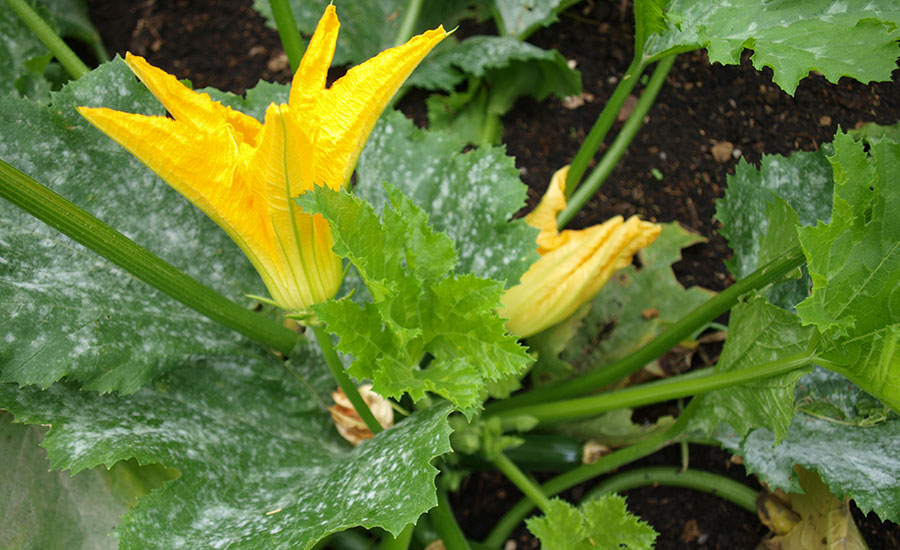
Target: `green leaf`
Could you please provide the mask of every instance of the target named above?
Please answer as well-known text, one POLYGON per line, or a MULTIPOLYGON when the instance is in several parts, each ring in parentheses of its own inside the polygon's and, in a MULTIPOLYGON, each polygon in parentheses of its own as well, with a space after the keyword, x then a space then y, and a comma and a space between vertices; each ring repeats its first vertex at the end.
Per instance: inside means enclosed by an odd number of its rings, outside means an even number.
POLYGON ((466 79, 466 75, 484 79, 489 82, 500 80, 502 76, 509 80, 508 74, 521 72, 534 74, 529 80, 531 87, 519 94, 530 94, 540 101, 552 94, 562 97, 581 93, 580 73, 568 67, 566 59, 556 50, 546 50, 511 37, 473 36, 450 48, 445 48, 426 59, 407 81, 408 85, 434 90, 451 91, 466 79))
POLYGON ((314 350, 308 350, 306 363, 295 362, 290 370, 305 381, 301 384, 276 360, 260 356, 254 359, 209 358, 171 371, 151 386, 128 396, 87 393, 61 382, 44 391, 0 384, 0 406, 12 411, 18 421, 53 425, 43 442, 53 468, 70 468, 72 472, 133 457, 142 463, 158 462, 178 470, 182 476, 144 497, 125 515, 117 529, 121 550, 152 548, 222 548, 247 549, 308 548, 327 534, 353 526, 382 527, 395 535, 436 502, 433 459, 449 451, 448 406, 436 406, 420 412, 353 449, 339 437, 327 412, 315 404, 334 387, 322 385, 324 366, 314 350))
POLYGON ((38 447, 45 430, 39 427, 13 424, 11 415, 0 412, 0 490, 4 496, 0 501, 0 515, 3 519, 3 527, 0 531, 0 548, 31 548, 45 550, 68 550, 72 549, 95 550, 116 549, 116 540, 108 535, 127 508, 124 501, 112 493, 99 469, 86 471, 74 476, 66 472, 50 472, 46 452, 38 447))
POLYGON ((61 37, 78 40, 91 48, 99 62, 107 61, 109 57, 104 47, 99 33, 91 21, 86 0, 38 0, 38 4, 50 12, 57 26, 61 37))
MULTIPOLYGON (((691 421, 693 426, 712 434, 722 422, 728 423, 741 437, 757 427, 767 427, 775 433, 776 442, 783 439, 794 414, 794 385, 809 369, 798 369, 788 373, 717 390, 696 398, 699 402, 691 421)), ((815 334, 815 328, 802 326, 796 315, 768 303, 764 298, 757 296, 731 310, 729 335, 715 369, 716 373, 730 372, 781 359, 792 355, 809 351, 815 334)))
MULTIPOLYGON (((0 12, 0 96, 15 93, 43 101, 49 97, 50 83, 43 75, 45 69, 52 59, 52 55, 20 19, 13 10, 4 4, 0 12)), ((41 15, 46 15, 46 11, 40 10, 41 15)), ((48 24, 53 25, 53 21, 49 19, 48 24)))
MULTIPOLYGON (((290 7, 301 32, 307 35, 312 34, 327 5, 333 2, 336 6, 341 28, 333 61, 333 65, 358 64, 388 48, 395 46, 394 42, 409 3, 405 0, 303 0, 289 0, 290 7)), ((413 32, 417 34, 442 24, 450 30, 462 19, 478 13, 470 7, 471 2, 464 0, 424 0, 420 15, 413 32)), ((254 0, 253 7, 266 19, 269 27, 276 28, 269 0, 254 0)))
POLYGON ((646 55, 653 56, 669 51, 686 51, 706 47, 711 63, 739 64, 742 51, 746 48, 754 50, 751 60, 756 68, 771 67, 774 73, 773 81, 792 96, 799 81, 813 71, 821 73, 834 84, 844 75, 866 83, 874 80, 889 81, 898 56, 897 41, 900 36, 900 9, 893 0, 800 0, 796 1, 738 0, 726 3, 713 0, 672 0, 667 7, 667 29, 659 38, 648 43, 646 55))
POLYGON ((852 498, 864 514, 874 510, 882 520, 900 521, 900 438, 900 417, 873 398, 848 382, 842 375, 821 368, 817 368, 798 382, 796 396, 800 411, 791 422, 786 437, 775 447, 773 434, 767 429, 755 430, 741 443, 739 438, 718 436, 725 445, 741 456, 748 471, 758 475, 773 489, 778 488, 793 492, 800 491, 794 465, 816 470, 834 494, 842 498, 852 498))
POLYGON ((625 498, 614 494, 605 494, 584 502, 579 509, 560 499, 551 499, 550 508, 544 516, 526 519, 526 527, 539 539, 544 550, 592 550, 610 548, 634 550, 649 550, 653 548, 657 534, 653 528, 628 512, 625 502, 625 498))
POLYGON ((641 269, 629 266, 615 273, 593 301, 589 312, 583 322, 583 327, 560 357, 571 364, 579 372, 587 372, 622 358, 644 345, 691 310, 708 300, 715 293, 698 287, 685 289, 677 280, 670 266, 681 259, 681 249, 703 241, 702 237, 693 234, 674 223, 662 224, 662 233, 652 244, 638 253, 641 269))
POLYGON ((641 30, 641 36, 636 36, 636 41, 641 41, 645 44, 649 37, 655 34, 661 34, 665 32, 667 28, 666 17, 666 7, 670 0, 636 0, 634 3, 634 15, 636 23, 636 28, 641 30))
POLYGON ((567 424, 559 428, 560 432, 582 440, 596 442, 611 448, 623 447, 637 443, 671 426, 675 420, 669 415, 661 416, 653 424, 635 423, 632 419, 633 409, 618 409, 600 415, 594 418, 567 424))
MULTIPOLYGON (((215 353, 247 355, 240 336, 127 275, 108 262, 10 205, 4 205, 0 228, 0 317, 5 320, 5 336, 0 342, 0 380, 45 387, 65 376, 95 390, 133 392, 156 376, 196 355, 215 353)), ((261 294, 265 292, 258 276, 228 235, 112 140, 90 126, 74 109, 76 105, 103 106, 129 112, 162 115, 165 111, 118 58, 54 94, 50 108, 10 95, 0 97, 0 157, 20 169, 168 261, 227 296, 250 305, 243 293, 261 294)))
POLYGON ((896 215, 900 207, 900 145, 886 140, 873 143, 868 155, 863 145, 840 133, 834 137, 835 153, 830 159, 834 168, 834 209, 831 223, 800 229, 799 234, 813 282, 812 294, 796 308, 804 323, 815 325, 827 340, 826 349, 817 355, 832 364, 826 366, 840 372, 863 389, 900 411, 900 269, 900 219, 896 215))
POLYGON ((538 230, 526 224, 523 219, 509 220, 524 205, 527 189, 521 181, 513 158, 506 155, 502 148, 484 147, 461 154, 463 143, 455 136, 441 132, 420 130, 399 112, 392 111, 385 114, 374 129, 358 163, 356 193, 366 198, 380 211, 389 199, 382 183, 387 182, 398 187, 427 213, 434 228, 445 234, 456 243, 459 259, 457 273, 470 273, 504 282, 506 286, 513 286, 538 257, 535 243, 538 230))
POLYGON ((520 38, 528 35, 535 29, 548 26, 557 21, 556 12, 563 0, 493 0, 494 5, 501 28, 501 33, 510 36, 520 38))
POLYGON ((360 306, 348 299, 334 300, 313 307, 330 332, 340 337, 339 350, 353 356, 355 360, 348 370, 355 378, 372 380, 375 391, 387 397, 399 397, 408 392, 417 402, 429 391, 440 394, 470 415, 487 395, 486 383, 516 375, 525 368, 530 359, 513 336, 506 333, 503 320, 495 313, 504 287, 500 283, 470 275, 450 274, 457 259, 450 238, 429 228, 426 214, 395 188, 386 186, 391 206, 385 208, 380 221, 371 205, 359 198, 319 186, 296 200, 305 211, 321 214, 331 225, 337 254, 349 259, 357 269, 374 299, 360 306), (431 358, 426 367, 419 365, 426 355, 431 358))
MULTIPOLYGON (((759 170, 743 160, 738 164, 734 175, 729 175, 725 196, 716 202, 716 217, 722 224, 721 232, 728 240, 735 256, 725 263, 736 279, 741 279, 797 245, 796 225, 810 226, 821 220, 830 220, 833 186, 832 170, 823 151, 814 152, 798 152, 789 157, 763 155, 759 170)), ((801 279, 778 284, 764 293, 772 302, 788 310, 808 296, 810 287, 809 277, 805 273, 801 279)))

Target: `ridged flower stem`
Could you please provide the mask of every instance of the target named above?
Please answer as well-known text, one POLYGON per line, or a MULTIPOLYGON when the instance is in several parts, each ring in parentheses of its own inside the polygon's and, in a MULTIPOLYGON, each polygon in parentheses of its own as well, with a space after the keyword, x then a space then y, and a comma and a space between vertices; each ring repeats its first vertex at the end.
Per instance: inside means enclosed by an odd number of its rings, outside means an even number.
POLYGON ((498 453, 496 456, 491 458, 491 462, 514 484, 519 488, 532 503, 546 513, 549 509, 550 502, 547 496, 542 492, 541 488, 524 473, 518 466, 502 453, 498 453))
POLYGON ((288 58, 290 68, 292 73, 296 72, 304 53, 304 49, 303 40, 293 14, 288 0, 269 0, 271 9, 276 25, 282 45, 288 58))
POLYGON ((349 377, 332 343, 330 335, 321 325, 311 325, 324 359, 338 385, 350 401, 357 413, 372 433, 379 434, 383 429, 358 391, 357 387, 349 377))
POLYGON ((90 71, 89 67, 76 55, 62 39, 34 10, 25 0, 6 0, 6 4, 13 10, 22 21, 49 50, 73 79, 77 79, 90 71))
POLYGON ((438 506, 429 511, 428 516, 431 520, 434 527, 444 544, 444 547, 448 550, 471 550, 471 546, 460 528, 453 514, 452 508, 447 495, 446 490, 440 482, 437 485, 437 494, 438 506))
MULTIPOLYGON (((596 463, 577 467, 552 479, 540 486, 541 492, 549 497, 557 494, 573 486, 603 474, 646 456, 674 442, 680 437, 686 426, 692 410, 690 403, 675 423, 663 431, 633 445, 615 451, 601 458, 596 463)), ((530 499, 524 498, 512 507, 496 524, 484 542, 485 546, 492 548, 501 548, 516 526, 525 519, 535 506, 530 499)))
POLYGON ((618 83, 616 87, 575 156, 571 163, 566 183, 566 198, 570 197, 578 187, 592 159, 599 149, 613 124, 625 101, 639 80, 646 66, 641 59, 635 58, 618 83))
POLYGON ((257 314, 237 304, 189 276, 92 215, 0 159, 0 196, 132 274, 137 278, 172 297, 204 315, 278 352, 290 354, 299 336, 275 321, 257 314))
POLYGON ((625 389, 577 399, 559 401, 528 406, 526 410, 515 409, 499 414, 499 416, 527 414, 543 424, 569 420, 583 419, 613 410, 638 407, 684 397, 703 394, 717 389, 757 380, 769 378, 801 368, 813 361, 813 356, 808 353, 801 353, 742 369, 714 374, 707 370, 707 375, 702 377, 688 376, 678 376, 652 383, 647 383, 625 389))
POLYGON ((605 153, 595 169, 571 197, 565 210, 558 216, 559 228, 565 227, 594 195, 611 173, 624 155, 643 123, 643 120, 655 102, 657 96, 668 74, 674 63, 676 56, 671 55, 662 59, 658 62, 651 78, 636 106, 609 149, 605 153))
POLYGON ((757 514, 756 503, 758 492, 727 477, 699 470, 689 469, 682 472, 680 468, 666 467, 650 467, 628 471, 606 479, 591 490, 582 500, 585 501, 606 493, 620 492, 639 487, 661 485, 666 486, 687 488, 709 493, 732 503, 755 515, 757 514))
POLYGON ((394 46, 398 46, 408 41, 414 34, 415 30, 415 26, 419 18, 424 0, 409 0, 405 13, 394 42, 394 46))
POLYGON ((661 356, 673 347, 696 332, 735 305, 740 296, 750 291, 759 289, 779 279, 792 270, 803 264, 805 257, 801 248, 796 247, 732 285, 694 310, 671 326, 646 345, 616 362, 562 383, 522 393, 505 400, 489 404, 486 408, 486 414, 490 415, 514 409, 521 409, 520 413, 529 414, 529 405, 574 397, 596 391, 641 369, 645 365, 661 356))

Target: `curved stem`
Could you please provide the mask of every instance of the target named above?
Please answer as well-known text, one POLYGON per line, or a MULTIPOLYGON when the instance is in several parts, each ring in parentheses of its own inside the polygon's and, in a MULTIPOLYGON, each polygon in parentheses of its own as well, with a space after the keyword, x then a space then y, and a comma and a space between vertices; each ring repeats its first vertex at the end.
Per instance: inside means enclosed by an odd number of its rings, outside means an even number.
POLYGON ((598 390, 639 370, 717 317, 732 308, 739 297, 749 291, 759 289, 777 280, 790 271, 802 265, 805 259, 802 250, 799 246, 788 251, 779 259, 772 261, 726 289, 700 306, 671 326, 646 345, 616 362, 587 374, 559 384, 522 393, 505 400, 489 404, 486 408, 486 415, 523 407, 532 404, 578 396, 598 390))
POLYGON ((451 506, 445 490, 441 483, 438 483, 437 492, 438 506, 430 510, 428 516, 431 520, 436 531, 437 531, 447 550, 471 550, 469 543, 462 532, 453 514, 451 506))
POLYGON ((329 333, 321 325, 311 325, 324 359, 338 385, 351 402, 356 412, 374 435, 380 433, 383 429, 359 393, 357 387, 349 377, 333 346, 329 333))
POLYGON ((605 493, 618 492, 650 485, 659 485, 688 488, 713 494, 738 506, 755 515, 757 514, 756 503, 758 492, 744 485, 724 476, 698 470, 688 469, 683 472, 678 468, 666 467, 651 467, 633 470, 616 475, 603 481, 594 488, 585 496, 584 501, 605 493))
POLYGON ((814 359, 810 353, 801 353, 788 356, 781 359, 737 370, 712 374, 707 371, 707 376, 683 378, 679 376, 653 383, 643 384, 625 389, 583 398, 532 405, 523 410, 515 409, 499 414, 498 416, 527 414, 543 423, 584 418, 597 415, 604 412, 624 408, 631 408, 709 392, 718 389, 755 380, 768 378, 789 372, 807 365, 814 359))
POLYGON ((192 278, 92 215, 8 164, 0 159, 0 196, 127 271, 142 281, 165 293, 202 314, 268 347, 284 354, 290 354, 299 336, 276 322, 246 309, 192 278))
POLYGON ((491 461, 498 469, 502 473, 525 494, 528 499, 546 513, 549 509, 550 502, 548 498, 534 482, 506 456, 502 452, 491 458, 491 461))
POLYGON ((394 42, 395 47, 401 45, 408 41, 413 36, 415 27, 420 14, 423 2, 422 0, 409 0, 408 5, 394 42))
POLYGON ((395 539, 390 533, 385 533, 379 545, 379 550, 407 550, 410 544, 415 526, 414 524, 409 524, 404 529, 395 539))
POLYGON ((90 70, 78 56, 71 50, 60 37, 33 9, 25 0, 6 0, 7 5, 14 11, 23 22, 50 51, 70 75, 73 79, 78 79, 90 70))
POLYGON ((646 66, 640 58, 635 58, 618 83, 612 95, 604 107, 586 138, 579 149, 571 163, 566 183, 566 198, 570 197, 578 187, 589 164, 602 144, 609 130, 612 126, 626 99, 637 83, 646 66))
MULTIPOLYGON (((552 496, 573 486, 598 476, 648 455, 672 443, 682 434, 692 411, 692 404, 689 404, 677 421, 667 429, 631 446, 620 449, 601 458, 593 464, 581 466, 551 479, 540 487, 543 495, 552 496)), ((499 520, 484 542, 486 547, 500 548, 519 523, 524 520, 534 507, 530 499, 522 499, 499 520)))
POLYGON ((558 216, 559 228, 566 226, 597 191, 624 155, 641 126, 645 117, 654 103, 657 96, 668 74, 674 63, 676 56, 672 55, 659 61, 647 86, 644 90, 637 105, 613 143, 604 155, 598 165, 585 182, 571 198, 565 210, 558 216))
POLYGON ((292 73, 296 71, 299 66, 304 52, 303 41, 289 3, 288 0, 269 0, 273 18, 275 21, 281 42, 287 56, 292 73))

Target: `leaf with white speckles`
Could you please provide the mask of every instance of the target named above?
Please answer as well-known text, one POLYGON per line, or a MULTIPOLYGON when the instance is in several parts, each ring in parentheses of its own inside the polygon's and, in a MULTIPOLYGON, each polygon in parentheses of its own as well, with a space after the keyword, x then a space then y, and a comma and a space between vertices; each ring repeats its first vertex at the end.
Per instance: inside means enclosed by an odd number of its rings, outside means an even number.
POLYGON ((773 81, 792 96, 799 81, 813 71, 821 73, 830 81, 836 83, 841 76, 848 76, 865 83, 875 80, 889 81, 898 56, 897 42, 900 37, 900 5, 894 0, 734 0, 727 2, 716 0, 673 0, 666 5, 667 29, 659 36, 650 38, 648 56, 665 52, 707 48, 711 63, 739 64, 744 47, 755 51, 751 59, 756 68, 771 67, 774 73, 773 81))
POLYGON ((759 475, 770 487, 795 492, 799 489, 794 464, 815 470, 837 496, 852 498, 863 512, 875 511, 882 520, 900 521, 900 417, 875 399, 851 384, 839 374, 818 368, 798 382, 796 398, 800 412, 794 417, 783 441, 775 447, 773 434, 767 429, 755 430, 742 442, 737 437, 719 437, 727 447, 742 457, 749 472, 759 475))
MULTIPOLYGON (((779 375, 719 389, 697 397, 698 404, 691 421, 695 427, 712 434, 722 422, 729 424, 742 436, 759 427, 770 427, 778 439, 782 439, 794 414, 794 385, 808 370, 802 368, 779 375)), ((734 308, 731 313, 728 338, 715 369, 717 373, 730 372, 807 352, 815 335, 815 328, 802 326, 796 315, 768 303, 764 298, 757 296, 734 308)))
POLYGON ((384 182, 397 186, 426 212, 435 229, 448 235, 455 243, 459 257, 457 272, 474 274, 505 282, 507 287, 517 284, 520 277, 538 258, 535 241, 538 231, 520 219, 510 221, 511 216, 524 206, 527 189, 521 181, 513 159, 507 156, 501 147, 483 147, 461 154, 462 141, 448 133, 420 130, 399 112, 391 112, 384 115, 375 128, 358 164, 356 192, 381 210, 387 201, 384 182))
POLYGON ((43 442, 54 468, 70 468, 75 471, 132 457, 144 463, 157 462, 179 470, 181 476, 139 500, 116 529, 122 550, 153 548, 219 548, 265 550, 309 548, 326 534, 354 526, 382 527, 395 534, 436 503, 433 459, 449 451, 449 406, 439 405, 418 413, 353 449, 335 431, 329 414, 316 405, 333 387, 323 387, 321 359, 312 348, 303 363, 294 361, 291 370, 308 381, 301 385, 278 361, 261 355, 254 359, 213 358, 175 369, 132 395, 102 395, 82 391, 63 381, 44 391, 0 383, 0 407, 10 410, 18 421, 53 425, 43 442))
MULTIPOLYGON (((117 267, 6 202, 0 217, 0 311, 5 335, 0 339, 0 380, 47 386, 65 376, 100 391, 134 392, 147 381, 197 354, 217 353, 247 355, 241 336, 123 273, 117 267)), ((163 109, 118 58, 54 94, 51 108, 9 95, 0 97, 0 157, 188 273, 231 298, 241 300, 243 293, 264 294, 260 278, 228 236, 204 215, 119 146, 91 126, 73 110, 76 105, 103 106, 131 112, 162 115, 163 109)))

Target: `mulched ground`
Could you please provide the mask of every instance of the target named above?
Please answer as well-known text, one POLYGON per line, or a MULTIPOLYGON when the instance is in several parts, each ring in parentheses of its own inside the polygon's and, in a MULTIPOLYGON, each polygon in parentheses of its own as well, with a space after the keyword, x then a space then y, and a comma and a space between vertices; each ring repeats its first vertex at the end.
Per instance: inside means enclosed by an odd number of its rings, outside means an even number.
MULTIPOLYGON (((762 155, 814 150, 822 143, 830 141, 838 125, 849 129, 865 122, 893 123, 900 119, 900 71, 896 71, 894 81, 866 86, 845 78, 835 85, 816 75, 802 81, 793 99, 772 83, 770 70, 755 71, 746 56, 738 67, 710 66, 704 51, 681 55, 625 160, 571 227, 587 226, 615 215, 637 214, 654 221, 678 221, 706 237, 708 242, 687 249, 676 270, 682 283, 720 290, 731 282, 722 262, 731 254, 714 221, 714 201, 724 193, 726 178, 741 157, 756 164, 762 155), (726 141, 733 145, 731 156, 716 161, 711 150, 726 141), (663 175, 660 180, 653 176, 653 168, 663 175)), ((266 27, 248 0, 144 0, 140 2, 88 0, 91 15, 111 53, 130 51, 200 87, 211 86, 240 93, 261 79, 288 82, 291 75, 276 32, 266 27)), ((541 47, 558 49, 582 71, 584 90, 594 98, 571 110, 555 98, 541 104, 525 99, 504 120, 503 141, 521 169, 533 205, 545 189, 553 172, 571 160, 631 59, 632 38, 628 3, 586 0, 561 15, 560 22, 535 34, 530 40, 541 47)), ((661 532, 657 549, 754 549, 765 532, 755 517, 710 495, 686 490, 647 488, 627 492, 629 506, 661 532)), ((479 540, 520 494, 497 474, 477 474, 465 482, 462 491, 453 498, 467 534, 479 540)), ((692 447, 691 466, 727 475, 753 485, 727 454, 708 447, 692 447)), ((866 518, 856 513, 871 550, 900 548, 900 528, 892 524, 882 525, 872 513, 866 518)), ((641 461, 637 465, 680 464, 678 450, 671 447, 641 461)), ((408 102, 400 106, 408 112, 421 112, 421 106, 408 102)), ((535 547, 529 536, 519 540, 518 549, 535 547)), ((470 34, 464 22, 459 34, 470 34)))

